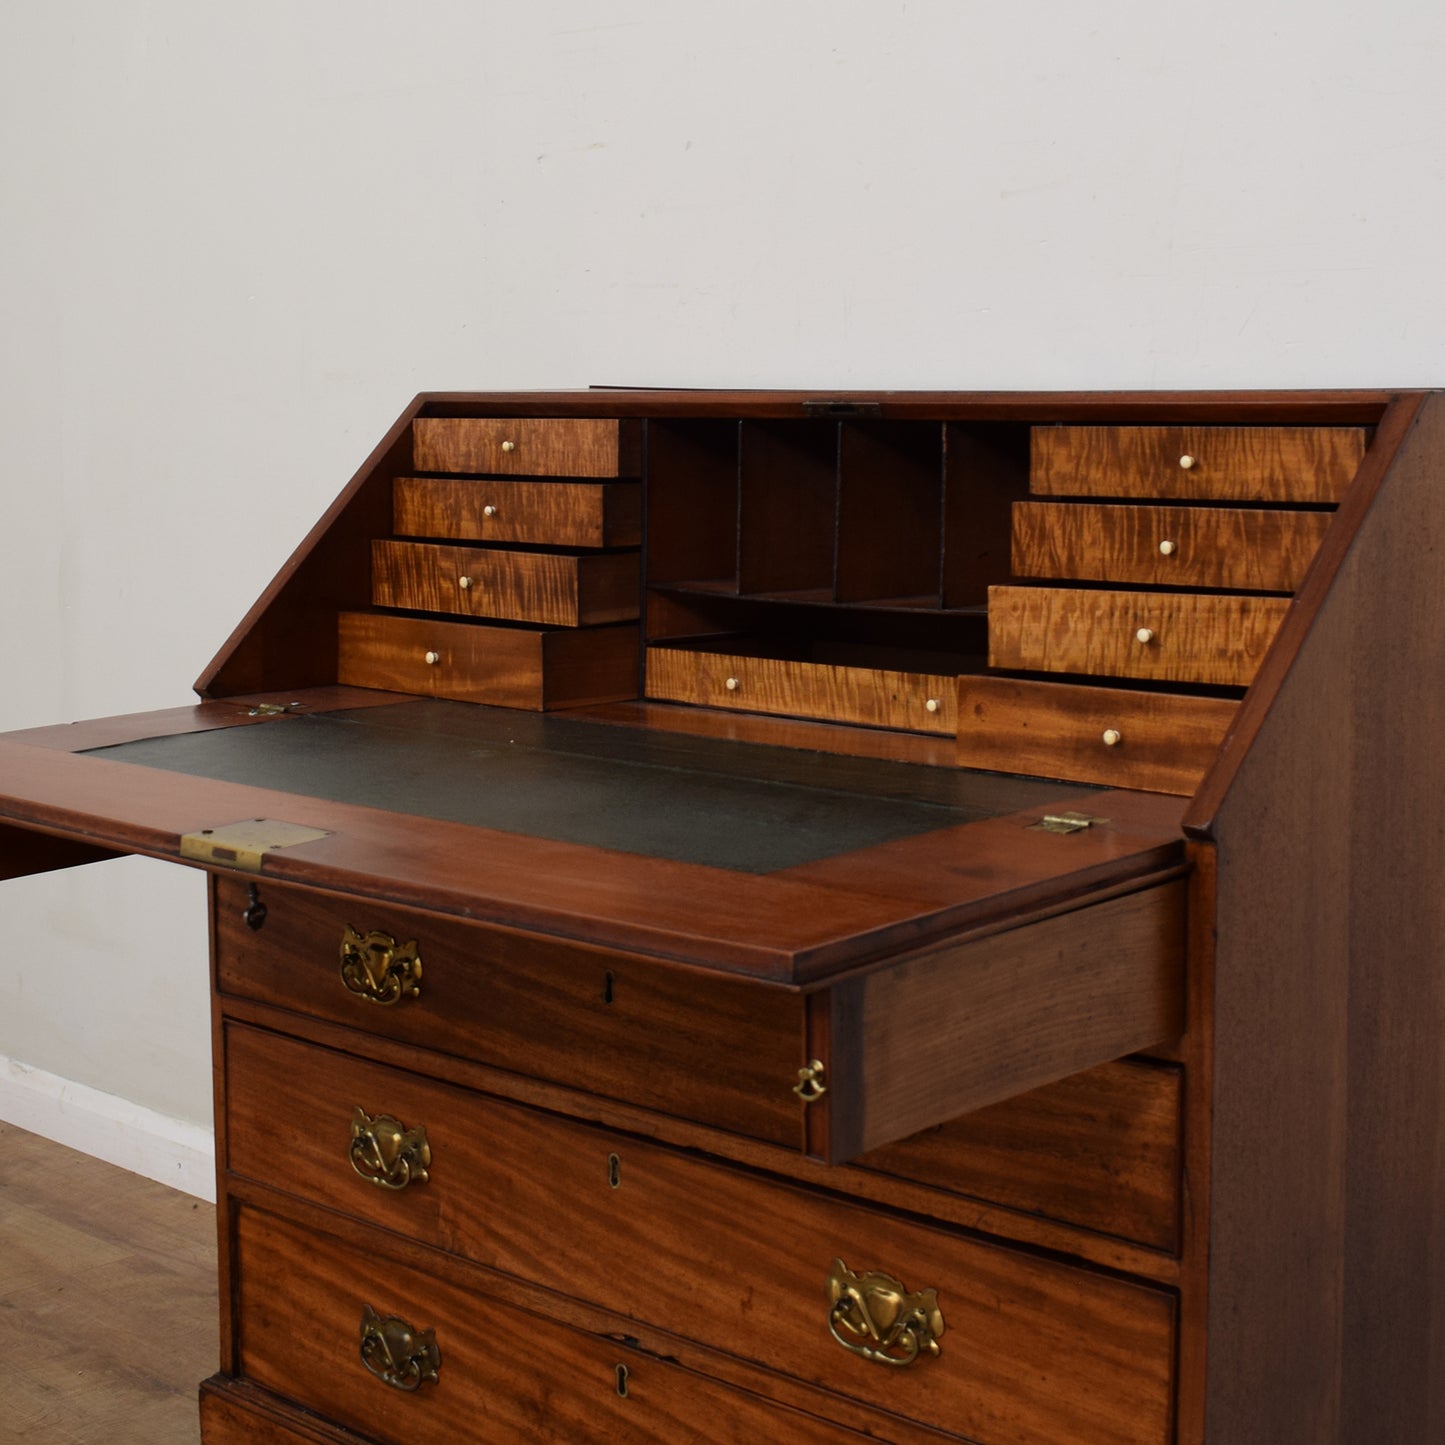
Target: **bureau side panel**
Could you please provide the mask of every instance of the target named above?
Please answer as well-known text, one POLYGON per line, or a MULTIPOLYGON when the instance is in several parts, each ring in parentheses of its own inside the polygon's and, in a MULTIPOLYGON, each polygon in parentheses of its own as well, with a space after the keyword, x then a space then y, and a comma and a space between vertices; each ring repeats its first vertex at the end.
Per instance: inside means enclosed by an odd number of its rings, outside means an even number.
POLYGON ((1214 820, 1219 856, 1207 1437, 1212 1445, 1267 1439, 1273 1445, 1339 1445, 1434 1439, 1445 1416, 1445 1020, 1445 836, 1438 819, 1445 774, 1439 731, 1445 711, 1445 399, 1427 400, 1367 513, 1214 820))

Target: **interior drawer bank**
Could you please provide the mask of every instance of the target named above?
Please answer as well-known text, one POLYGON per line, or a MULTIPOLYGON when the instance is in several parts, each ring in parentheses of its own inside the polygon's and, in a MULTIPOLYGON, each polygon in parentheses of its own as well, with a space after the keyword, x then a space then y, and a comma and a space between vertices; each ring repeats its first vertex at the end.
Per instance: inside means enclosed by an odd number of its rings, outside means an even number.
POLYGON ((1183 1014, 1184 884, 1176 878, 1005 931, 987 934, 844 977, 808 992, 674 966, 629 954, 265 881, 258 892, 267 912, 257 929, 246 883, 217 876, 213 900, 217 987, 221 991, 794 1148, 838 1164, 964 1114, 1179 1036, 1183 1014))
MULTIPOLYGON (((275 1160, 276 1131, 264 1126, 251 1162, 275 1161, 274 1183, 296 1176, 372 1226, 399 1227, 485 1268, 625 1316, 618 1332, 659 1330, 985 1445, 1164 1445, 1172 1402, 1174 1302, 1167 1292, 933 1227, 683 1154, 543 1117, 506 1119, 515 1111, 464 1098, 436 1124, 431 1178, 397 1196, 345 1181, 351 1170, 335 1153, 297 1140, 298 1159, 275 1160), (890 1335, 881 1275, 911 1298, 902 1315, 920 1310, 916 1323, 890 1335), (630 1297, 618 1281, 640 1282, 630 1297)), ((389 1275, 374 1268, 357 1274, 378 1312, 402 1311, 417 1328, 434 1328, 445 1371, 449 1343, 480 1317, 474 1300, 458 1318, 448 1300, 419 1282, 404 1301, 386 1292, 389 1275)), ((341 1309, 345 1325, 355 1330, 362 1299, 341 1309)))

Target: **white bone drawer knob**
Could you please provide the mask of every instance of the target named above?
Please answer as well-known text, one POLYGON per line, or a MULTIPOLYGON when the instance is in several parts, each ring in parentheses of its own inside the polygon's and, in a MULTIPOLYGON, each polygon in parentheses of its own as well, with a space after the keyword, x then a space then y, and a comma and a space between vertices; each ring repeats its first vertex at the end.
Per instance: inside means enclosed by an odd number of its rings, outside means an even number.
POLYGON ((1177 544, 1171 540, 1164 540, 1159 543, 1158 551, 1165 556, 1171 556, 1177 551, 1177 544))
POLYGON ((740 679, 736 677, 730 677, 726 679, 725 686, 728 691, 735 692, 740 688, 740 679))
POLYGON ((1180 455, 1179 462, 1180 469, 1188 470, 1192 469, 1196 464, 1196 458, 1190 454, 1180 455))
POLYGON ((441 655, 435 651, 427 651, 425 655, 425 660, 428 665, 435 665, 439 663, 441 659, 441 655))
POLYGON ((925 701, 925 710, 931 714, 935 714, 939 712, 941 705, 940 699, 930 698, 925 701))
POLYGON ((516 451, 516 442, 509 440, 504 440, 501 444, 501 450, 505 453, 510 453, 516 451))
POLYGON ((1102 740, 1107 747, 1116 747, 1122 740, 1122 735, 1117 729, 1109 728, 1104 731, 1102 735, 1102 740))
POLYGON ((472 580, 469 576, 463 575, 458 578, 458 586, 463 590, 468 590, 472 585, 472 580))
POLYGON ((1151 629, 1147 627, 1142 627, 1137 630, 1135 635, 1138 642, 1141 644, 1147 645, 1153 642, 1155 637, 1155 632, 1151 629))
POLYGON ((484 518, 494 518, 497 514, 498 508, 494 505, 488 504, 483 507, 483 514, 484 518))

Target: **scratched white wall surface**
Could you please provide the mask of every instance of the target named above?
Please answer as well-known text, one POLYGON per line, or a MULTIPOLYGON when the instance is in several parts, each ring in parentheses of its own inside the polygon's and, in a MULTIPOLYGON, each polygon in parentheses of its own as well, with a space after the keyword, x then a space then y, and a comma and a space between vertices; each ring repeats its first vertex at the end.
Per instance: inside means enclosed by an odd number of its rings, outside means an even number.
MULTIPOLYGON (((0 9, 0 415, 4 556, 0 572, 0 730, 185 703, 192 678, 416 390, 618 383, 826 387, 1220 387, 1445 385, 1445 103, 1445 9, 1437 1, 1215 0, 1206 5, 1028 0, 534 0, 379 3, 375 0, 54 0, 0 9)), ((199 874, 135 860, 0 885, 0 1056, 191 1122, 209 1118, 204 900, 199 874)))

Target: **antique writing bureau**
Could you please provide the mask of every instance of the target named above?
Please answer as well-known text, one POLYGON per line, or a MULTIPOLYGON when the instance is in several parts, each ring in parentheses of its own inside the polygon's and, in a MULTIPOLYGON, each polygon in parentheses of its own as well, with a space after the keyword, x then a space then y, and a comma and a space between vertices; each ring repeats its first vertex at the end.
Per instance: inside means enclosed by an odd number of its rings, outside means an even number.
POLYGON ((206 1441, 941 1441, 999 1445, 1318 1445, 1439 1440, 1445 1420, 1445 827, 1441 807, 1445 624, 1445 400, 1433 393, 1091 395, 600 392, 422 396, 408 409, 200 679, 198 706, 0 737, 0 878, 132 852, 185 861, 210 873, 223 1316, 221 1371, 201 1387, 206 1441))

